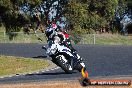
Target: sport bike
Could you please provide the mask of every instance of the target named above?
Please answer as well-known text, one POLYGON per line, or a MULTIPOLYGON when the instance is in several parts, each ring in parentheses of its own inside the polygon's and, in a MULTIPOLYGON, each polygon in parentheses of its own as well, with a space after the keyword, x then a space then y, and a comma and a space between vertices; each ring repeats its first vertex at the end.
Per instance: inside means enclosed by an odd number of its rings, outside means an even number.
POLYGON ((85 67, 85 65, 83 61, 82 60, 78 60, 79 55, 77 54, 76 54, 70 50, 70 49, 63 45, 58 43, 55 43, 51 45, 50 48, 45 48, 47 47, 43 48, 47 51, 46 53, 52 58, 52 62, 56 64, 56 65, 60 67, 67 73, 71 73, 75 70, 79 70, 77 71, 81 72, 81 69, 85 67))

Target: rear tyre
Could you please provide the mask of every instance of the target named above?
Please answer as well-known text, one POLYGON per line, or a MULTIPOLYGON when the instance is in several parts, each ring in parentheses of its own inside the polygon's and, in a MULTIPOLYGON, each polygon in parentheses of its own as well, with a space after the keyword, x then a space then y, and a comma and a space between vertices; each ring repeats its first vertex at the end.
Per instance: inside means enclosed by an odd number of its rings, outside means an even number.
POLYGON ((59 55, 55 58, 57 59, 57 63, 66 73, 71 74, 73 72, 73 68, 68 61, 64 55, 59 55))

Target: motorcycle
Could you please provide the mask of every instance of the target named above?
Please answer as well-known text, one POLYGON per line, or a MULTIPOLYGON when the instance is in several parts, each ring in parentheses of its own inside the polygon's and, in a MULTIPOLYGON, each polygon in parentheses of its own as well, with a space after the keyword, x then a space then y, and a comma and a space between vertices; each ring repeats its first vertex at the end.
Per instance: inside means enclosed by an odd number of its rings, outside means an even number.
POLYGON ((85 65, 83 61, 80 61, 77 59, 79 55, 78 54, 74 54, 70 49, 65 46, 58 43, 55 43, 51 45, 50 48, 47 49, 47 48, 44 49, 48 52, 45 52, 52 58, 52 62, 56 64, 56 65, 60 67, 67 73, 71 73, 75 70, 79 70, 77 71, 81 72, 81 69, 85 67, 85 65))

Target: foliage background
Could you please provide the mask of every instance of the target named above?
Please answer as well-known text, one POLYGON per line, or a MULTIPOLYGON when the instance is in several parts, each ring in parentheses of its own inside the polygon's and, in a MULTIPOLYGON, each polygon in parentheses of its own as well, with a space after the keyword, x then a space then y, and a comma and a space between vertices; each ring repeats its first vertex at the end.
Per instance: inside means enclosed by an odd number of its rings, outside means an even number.
MULTIPOLYGON (((86 34, 91 33, 96 31, 103 32, 116 32, 120 31, 119 26, 118 28, 115 22, 115 24, 111 24, 115 19, 116 13, 123 15, 123 13, 128 11, 130 9, 132 12, 132 1, 130 0, 68 0, 70 1, 64 0, 60 0, 62 1, 69 2, 67 3, 63 3, 67 5, 64 7, 63 13, 67 19, 68 23, 68 28, 72 34, 86 34), (119 9, 116 7, 120 7, 119 9)), ((29 11, 33 11, 31 10, 41 4, 41 3, 46 0, 0 0, 0 26, 4 26, 6 30, 6 32, 14 31, 16 32, 21 31, 22 27, 29 23, 35 23, 36 25, 36 20, 32 17, 29 15, 25 14, 21 15, 19 11, 22 5, 27 3, 31 6, 30 7, 29 11)), ((44 22, 46 21, 44 16, 40 19, 44 22)), ((51 0, 47 0, 50 2, 53 1, 51 0)), ((53 0, 54 1, 56 0, 53 0)))

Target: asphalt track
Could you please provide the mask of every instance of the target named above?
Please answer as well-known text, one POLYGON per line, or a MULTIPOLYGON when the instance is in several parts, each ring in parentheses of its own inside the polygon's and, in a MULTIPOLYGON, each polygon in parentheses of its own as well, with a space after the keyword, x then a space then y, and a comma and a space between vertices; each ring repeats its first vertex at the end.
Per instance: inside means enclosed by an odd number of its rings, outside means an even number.
MULTIPOLYGON (((95 77, 108 77, 113 76, 117 77, 122 76, 132 76, 132 46, 111 46, 93 45, 75 45, 74 47, 83 58, 89 73, 90 78, 95 77)), ((32 74, 23 75, 10 77, 0 78, 0 83, 11 83, 30 82, 36 82, 54 80, 64 80, 71 79, 69 80, 77 79, 82 76, 81 75, 80 73, 75 71, 73 74, 65 74, 63 70, 59 69, 55 70, 49 71, 46 72, 43 72, 32 74)), ((41 48, 42 44, 6 44, 2 43, 4 44, 0 44, 0 55, 17 56, 28 57, 32 57, 35 59, 42 57, 45 59, 45 51, 42 49, 41 48)), ((48 59, 47 57, 46 59, 48 59)))

